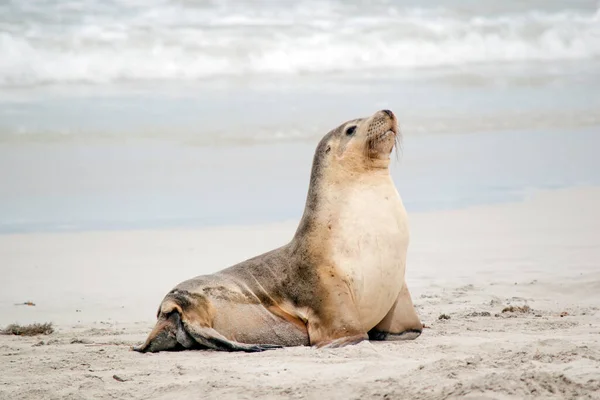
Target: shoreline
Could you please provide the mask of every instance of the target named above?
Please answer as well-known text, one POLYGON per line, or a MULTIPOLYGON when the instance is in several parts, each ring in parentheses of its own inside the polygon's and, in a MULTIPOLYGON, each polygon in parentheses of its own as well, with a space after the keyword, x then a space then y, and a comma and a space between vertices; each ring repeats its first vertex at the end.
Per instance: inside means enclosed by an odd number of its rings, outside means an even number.
MULTIPOLYGON (((103 227, 81 227, 69 226, 45 227, 36 229, 8 231, 0 230, 0 237, 42 235, 64 235, 97 234, 126 234, 130 233, 171 232, 175 233, 188 232, 220 231, 257 229, 288 228, 298 223, 302 214, 302 208, 297 213, 297 218, 288 218, 250 223, 211 222, 205 223, 195 221, 184 223, 169 222, 161 224, 143 222, 136 226, 116 223, 115 225, 103 227)), ((596 190, 600 185, 584 183, 577 183, 555 187, 535 187, 524 189, 519 193, 508 196, 475 203, 468 203, 448 208, 421 210, 411 210, 407 208, 409 215, 415 214, 419 216, 461 212, 505 206, 514 206, 525 202, 533 197, 578 191, 596 190)))

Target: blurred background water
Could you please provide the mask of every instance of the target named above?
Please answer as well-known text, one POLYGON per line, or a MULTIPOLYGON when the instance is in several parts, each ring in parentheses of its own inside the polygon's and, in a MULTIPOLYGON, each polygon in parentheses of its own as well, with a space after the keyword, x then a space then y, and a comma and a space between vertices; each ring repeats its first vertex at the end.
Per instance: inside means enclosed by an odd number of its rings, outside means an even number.
POLYGON ((398 115, 403 136, 403 149, 392 165, 392 173, 409 211, 423 211, 518 199, 534 189, 600 183, 600 3, 588 0, 430 1, 324 1, 60 0, 0 1, 0 233, 51 230, 145 228, 267 222, 301 217, 314 148, 321 136, 344 121, 389 108, 398 115))

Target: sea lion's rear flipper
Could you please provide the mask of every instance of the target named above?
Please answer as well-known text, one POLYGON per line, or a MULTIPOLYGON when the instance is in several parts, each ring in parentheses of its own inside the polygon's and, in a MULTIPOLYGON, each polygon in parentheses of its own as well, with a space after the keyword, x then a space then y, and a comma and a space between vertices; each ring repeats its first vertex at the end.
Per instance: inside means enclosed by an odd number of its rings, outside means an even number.
POLYGON ((194 346, 195 342, 185 331, 183 327, 180 314, 175 311, 165 315, 160 315, 158 320, 154 328, 149 335, 145 343, 140 346, 133 347, 132 350, 140 352, 153 352, 182 350, 186 348, 190 348, 194 346))
POLYGON ((209 319, 208 304, 202 304, 205 308, 189 301, 180 301, 168 299, 163 302, 159 311, 158 320, 154 328, 143 345, 132 349, 136 351, 145 352, 174 351, 188 349, 209 349, 223 351, 234 351, 257 352, 283 347, 278 345, 264 344, 248 344, 231 341, 212 328, 207 326, 209 319))
POLYGON ((249 344, 237 342, 228 339, 212 328, 197 326, 191 326, 187 325, 187 331, 196 342, 202 346, 214 350, 234 352, 234 351, 255 352, 259 352, 272 349, 281 348, 284 346, 268 344, 249 344))
POLYGON ((416 312, 408 289, 405 282, 403 287, 396 301, 384 319, 372 329, 368 333, 370 340, 413 340, 420 336, 423 326, 416 312))

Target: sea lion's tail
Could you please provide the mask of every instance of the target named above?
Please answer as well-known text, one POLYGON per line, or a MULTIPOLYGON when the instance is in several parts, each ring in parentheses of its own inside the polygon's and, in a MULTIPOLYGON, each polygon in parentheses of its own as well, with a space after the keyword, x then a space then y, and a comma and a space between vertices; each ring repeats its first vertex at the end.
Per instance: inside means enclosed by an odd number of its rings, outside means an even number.
MULTIPOLYGON (((144 352, 175 351, 189 349, 208 349, 222 351, 229 351, 260 352, 265 350, 281 348, 281 345, 261 344, 247 344, 229 340, 207 324, 205 313, 198 312, 197 303, 191 309, 190 298, 183 302, 167 298, 163 303, 158 313, 158 321, 145 342, 142 346, 132 347, 133 351, 144 352)), ((210 313, 208 306, 206 311, 210 313)))

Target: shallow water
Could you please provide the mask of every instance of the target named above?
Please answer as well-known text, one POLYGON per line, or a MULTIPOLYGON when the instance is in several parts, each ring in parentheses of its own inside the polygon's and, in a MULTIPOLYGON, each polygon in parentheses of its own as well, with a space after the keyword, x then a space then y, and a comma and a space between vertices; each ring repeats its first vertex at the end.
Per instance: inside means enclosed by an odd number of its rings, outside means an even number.
MULTIPOLYGON (((0 147, 0 178, 4 183, 0 189, 0 232, 26 232, 30 231, 183 227, 229 224, 252 224, 300 218, 304 206, 314 145, 299 142, 236 147, 193 146, 161 141, 127 144, 13 144, 0 147)), ((561 188, 582 185, 600 185, 600 159, 597 155, 600 139, 597 127, 577 130, 501 131, 488 133, 406 136, 402 152, 391 166, 392 175, 409 212, 458 208, 470 205, 519 200, 535 189, 561 188)))

